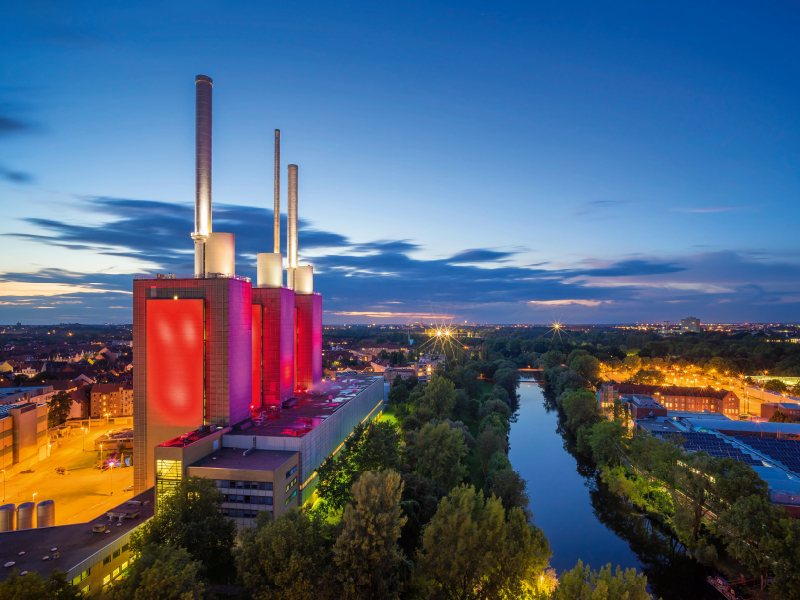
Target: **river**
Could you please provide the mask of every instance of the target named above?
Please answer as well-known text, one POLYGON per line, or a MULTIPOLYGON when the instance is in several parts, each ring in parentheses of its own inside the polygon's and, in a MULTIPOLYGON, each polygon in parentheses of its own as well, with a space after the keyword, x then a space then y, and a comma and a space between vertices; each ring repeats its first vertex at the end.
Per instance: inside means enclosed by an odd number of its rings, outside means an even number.
POLYGON ((513 466, 527 481, 531 507, 535 521, 548 537, 553 554, 551 564, 559 574, 574 567, 579 558, 596 570, 610 562, 614 570, 618 564, 624 569, 633 567, 647 576, 650 593, 664 600, 708 599, 718 600, 722 597, 705 580, 706 570, 685 554, 682 547, 670 537, 660 532, 650 521, 628 507, 599 481, 591 464, 573 450, 560 434, 557 409, 545 400, 540 386, 533 382, 521 382, 519 390, 519 408, 516 421, 511 425, 509 457, 513 466))

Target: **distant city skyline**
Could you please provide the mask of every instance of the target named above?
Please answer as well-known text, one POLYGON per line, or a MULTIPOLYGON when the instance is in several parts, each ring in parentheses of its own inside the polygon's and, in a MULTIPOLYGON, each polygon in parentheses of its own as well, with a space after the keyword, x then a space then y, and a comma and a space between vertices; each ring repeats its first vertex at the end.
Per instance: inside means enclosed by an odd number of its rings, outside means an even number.
POLYGON ((113 7, 98 3, 80 12, 56 6, 9 6, 0 29, 0 63, 7 83, 0 90, 0 323, 131 322, 131 274, 153 272, 192 273, 194 174, 194 77, 201 72, 214 78, 214 212, 218 229, 236 233, 237 273, 255 278, 255 253, 272 249, 272 131, 282 129, 282 208, 286 210, 286 165, 299 164, 300 260, 314 265, 315 287, 325 295, 324 323, 398 323, 443 315, 478 323, 619 323, 676 321, 691 316, 706 322, 799 321, 800 265, 794 224, 800 215, 800 113, 796 6, 786 3, 760 9, 720 3, 649 6, 631 2, 607 6, 504 6, 459 3, 393 7, 351 4, 347 11, 321 3, 293 7, 204 3, 113 7))

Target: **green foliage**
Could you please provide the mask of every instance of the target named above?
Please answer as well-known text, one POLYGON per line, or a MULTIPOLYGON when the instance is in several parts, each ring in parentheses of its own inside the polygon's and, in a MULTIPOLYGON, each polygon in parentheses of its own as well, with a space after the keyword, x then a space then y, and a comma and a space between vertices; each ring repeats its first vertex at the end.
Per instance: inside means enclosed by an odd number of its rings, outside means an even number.
POLYGON ((575 568, 561 575, 556 592, 556 600, 649 600, 653 598, 646 591, 647 579, 643 574, 637 574, 636 569, 626 569, 624 573, 618 565, 616 572, 612 574, 610 563, 601 569, 599 573, 590 569, 589 565, 584 566, 580 559, 575 568))
POLYGON ((498 498, 485 499, 482 492, 476 492, 474 486, 462 486, 454 489, 441 502, 437 512, 424 532, 422 548, 418 556, 415 578, 424 592, 424 598, 462 600, 519 597, 534 587, 535 583, 548 564, 551 553, 547 540, 538 528, 528 524, 521 508, 513 508, 507 514, 498 498))
POLYGON ((728 534, 727 552, 752 572, 765 577, 770 567, 771 560, 765 552, 763 546, 769 546, 769 537, 776 524, 779 514, 765 497, 752 495, 739 498, 729 510, 721 514, 717 526, 728 534))
POLYGON ((333 596, 333 588, 329 579, 329 569, 332 562, 331 550, 335 540, 334 527, 326 523, 323 513, 306 510, 292 509, 274 522, 267 511, 260 512, 256 527, 244 531, 241 536, 241 546, 236 557, 237 570, 247 591, 254 600, 281 600, 285 598, 324 598, 333 596))
POLYGON ((78 588, 66 580, 66 574, 56 569, 51 574, 47 580, 42 579, 37 573, 28 573, 24 576, 15 568, 6 580, 0 584, 0 600, 77 600, 83 597, 78 588))
POLYGON ((565 355, 555 349, 542 354, 539 364, 541 368, 548 369, 556 367, 564 363, 566 359, 565 355))
POLYGON ((580 432, 584 434, 584 443, 590 448, 593 459, 600 465, 620 465, 624 450, 625 437, 628 433, 619 421, 600 421, 590 428, 582 428, 580 432))
POLYGON ((684 493, 676 504, 674 523, 681 539, 686 545, 692 547, 697 543, 704 510, 705 501, 713 485, 711 480, 714 470, 714 460, 706 454, 696 453, 684 458, 682 463, 673 468, 676 486, 684 493))
POLYGON ((568 363, 569 368, 580 376, 585 385, 591 385, 599 380, 600 368, 600 361, 593 356, 587 354, 583 354, 570 359, 568 363))
POLYGON ((763 383, 763 388, 766 390, 781 393, 786 392, 788 388, 785 383, 780 380, 776 379, 772 379, 763 383))
POLYGON ((795 423, 796 421, 786 415, 782 412, 777 409, 770 417, 768 421, 770 422, 783 423, 795 423))
POLYGON ((65 391, 60 391, 50 399, 48 406, 48 427, 56 427, 64 423, 68 417, 73 403, 71 395, 65 391))
POLYGON ((763 539, 760 545, 765 553, 774 559, 772 566, 774 574, 774 582, 769 589, 770 594, 779 599, 795 599, 800 598, 800 577, 798 573, 800 566, 800 520, 788 518, 784 515, 775 522, 772 533, 767 539, 763 539))
POLYGON ((418 546, 421 541, 421 532, 435 514, 441 499, 445 494, 444 488, 438 483, 415 473, 404 473, 402 477, 403 485, 400 504, 407 519, 401 534, 400 544, 402 549, 407 557, 413 557, 416 553, 418 546))
POLYGON ((338 511, 352 500, 351 490, 353 485, 363 471, 393 469, 398 468, 400 456, 399 448, 400 437, 393 423, 385 421, 372 421, 368 425, 360 424, 355 427, 340 453, 330 457, 317 469, 318 479, 317 492, 324 501, 328 508, 338 511))
POLYGON ((333 548, 336 580, 341 583, 344 599, 389 599, 398 597, 400 589, 400 566, 405 558, 398 544, 402 528, 407 520, 400 506, 402 484, 399 474, 394 471, 386 471, 381 473, 365 472, 354 485, 352 492, 355 503, 346 505, 343 517, 343 529, 333 548))
POLYGON ((183 548, 168 545, 148 545, 141 549, 141 553, 131 566, 127 577, 118 580, 112 587, 112 597, 116 600, 151 600, 155 598, 162 600, 202 600, 211 596, 201 578, 204 566, 198 561, 194 560, 188 551, 183 548))
POLYGON ((456 396, 455 386, 452 381, 442 376, 434 375, 425 388, 422 405, 430 410, 436 418, 442 420, 451 416, 455 404, 456 396))
POLYGON ((590 426, 599 421, 600 417, 595 394, 587 390, 582 390, 568 394, 562 404, 567 420, 568 425, 573 431, 577 431, 582 425, 586 425, 590 426))
POLYGON ((447 422, 436 425, 427 422, 419 431, 406 432, 406 443, 405 456, 413 471, 442 484, 445 489, 451 489, 461 483, 467 471, 464 460, 468 451, 464 434, 458 429, 451 429, 447 422))
POLYGON ((402 382, 402 378, 398 375, 388 395, 389 404, 393 406, 402 405, 406 403, 409 397, 409 390, 402 382))
POLYGON ((666 381, 666 378, 663 372, 656 370, 639 369, 634 376, 629 379, 629 383, 660 385, 666 381))
POLYGON ((221 514, 222 495, 217 489, 213 480, 197 477, 190 477, 180 481, 174 492, 158 502, 156 515, 131 534, 131 547, 134 552, 142 553, 146 547, 168 545, 188 551, 192 558, 200 562, 212 580, 225 580, 232 570, 233 564, 232 550, 236 534, 235 523, 221 514))
POLYGON ((493 379, 496 384, 502 388, 503 388, 510 398, 516 398, 516 394, 520 378, 520 374, 515 364, 513 367, 507 367, 498 369, 495 373, 493 379))
POLYGON ((498 452, 506 453, 508 449, 508 443, 505 433, 498 432, 496 428, 490 427, 486 427, 479 435, 477 439, 477 450, 484 476, 488 476, 488 464, 493 455, 498 452))
MULTIPOLYGON (((519 473, 510 468, 504 468, 493 471, 490 470, 487 478, 486 489, 487 496, 493 495, 501 500, 504 509, 507 511, 515 507, 527 509, 529 502, 529 496, 527 492, 527 483, 525 479, 521 477, 519 473)), ((505 455, 502 453, 497 453, 497 455, 505 455)))

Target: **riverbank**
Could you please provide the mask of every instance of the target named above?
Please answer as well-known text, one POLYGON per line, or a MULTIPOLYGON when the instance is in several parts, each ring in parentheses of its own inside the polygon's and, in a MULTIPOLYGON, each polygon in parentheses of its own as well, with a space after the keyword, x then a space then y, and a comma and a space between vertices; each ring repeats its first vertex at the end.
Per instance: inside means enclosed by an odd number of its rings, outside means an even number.
POLYGON ((551 563, 559 574, 573 567, 579 558, 597 569, 608 563, 626 568, 635 568, 647 576, 651 593, 664 600, 715 599, 720 595, 705 582, 706 570, 686 555, 680 545, 639 512, 630 509, 600 481, 592 464, 585 458, 577 454, 569 437, 563 433, 555 404, 546 400, 539 384, 532 382, 521 382, 519 389, 519 408, 516 421, 511 424, 509 457, 514 468, 527 480, 531 509, 538 525, 548 536, 553 553, 551 563))

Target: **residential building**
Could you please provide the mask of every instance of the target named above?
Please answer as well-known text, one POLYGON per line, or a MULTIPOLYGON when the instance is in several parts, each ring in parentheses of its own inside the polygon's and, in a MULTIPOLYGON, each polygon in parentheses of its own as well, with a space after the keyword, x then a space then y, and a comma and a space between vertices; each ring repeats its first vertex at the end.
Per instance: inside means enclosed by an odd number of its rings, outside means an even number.
POLYGON ((668 410, 721 412, 727 416, 738 416, 740 412, 740 404, 738 396, 732 391, 715 389, 710 387, 665 386, 622 383, 617 386, 620 395, 644 395, 653 397, 668 410))
POLYGON ((681 319, 680 330, 686 332, 693 332, 698 333, 703 331, 702 326, 699 318, 689 317, 689 318, 681 319))

